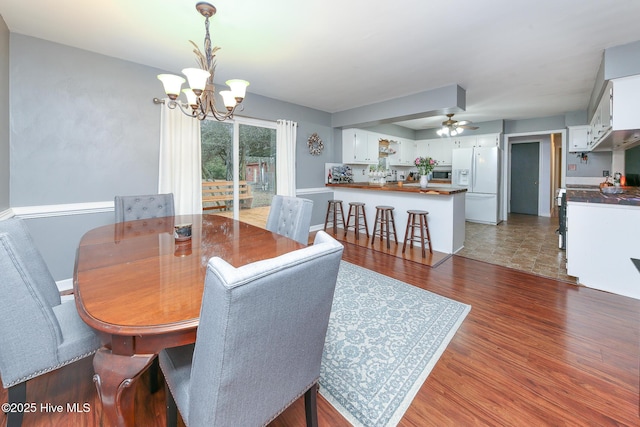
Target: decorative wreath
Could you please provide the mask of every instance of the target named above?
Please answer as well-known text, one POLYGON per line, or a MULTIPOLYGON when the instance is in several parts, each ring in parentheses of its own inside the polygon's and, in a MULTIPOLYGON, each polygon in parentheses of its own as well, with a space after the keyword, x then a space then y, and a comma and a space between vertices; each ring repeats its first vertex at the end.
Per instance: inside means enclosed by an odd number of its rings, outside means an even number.
POLYGON ((319 137, 317 133, 314 133, 309 137, 308 142, 309 151, 311 155, 320 155, 324 147, 323 143, 320 137, 319 137))

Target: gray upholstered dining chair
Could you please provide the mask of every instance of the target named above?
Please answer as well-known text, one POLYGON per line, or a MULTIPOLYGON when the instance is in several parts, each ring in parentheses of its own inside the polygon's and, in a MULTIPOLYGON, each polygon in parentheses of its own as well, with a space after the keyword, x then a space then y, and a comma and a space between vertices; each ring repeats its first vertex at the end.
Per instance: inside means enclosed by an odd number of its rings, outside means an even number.
POLYGON ((175 215, 174 202, 174 198, 171 192, 166 194, 135 195, 133 196, 115 196, 114 201, 115 219, 116 223, 141 219, 147 219, 151 218, 173 216, 175 215))
POLYGON ((313 205, 312 201, 308 199, 287 196, 275 195, 272 200, 266 226, 267 231, 268 230, 290 238, 306 245, 308 244, 310 224, 313 205))
MULTIPOLYGON (((93 354, 100 346, 100 341, 96 333, 84 323, 78 314, 74 301, 62 302, 57 286, 23 221, 15 218, 0 222, 0 374, 4 388, 8 389, 9 403, 24 403, 26 399, 26 384, 28 380, 93 354)), ((22 421, 22 412, 8 412, 7 426, 19 426, 22 421)))
POLYGON ((196 344, 162 350, 159 361, 167 383, 167 424, 175 423, 178 409, 186 426, 264 426, 304 394, 307 426, 317 426, 316 393, 324 344, 343 246, 323 231, 319 231, 313 245, 270 259, 235 268, 218 257, 211 258, 208 262, 196 344))

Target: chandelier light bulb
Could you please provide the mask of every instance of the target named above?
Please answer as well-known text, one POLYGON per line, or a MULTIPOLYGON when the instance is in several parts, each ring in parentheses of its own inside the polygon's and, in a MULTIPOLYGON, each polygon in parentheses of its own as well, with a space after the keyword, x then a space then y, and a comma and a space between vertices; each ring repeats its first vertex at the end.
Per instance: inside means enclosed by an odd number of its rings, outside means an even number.
POLYGON ((171 100, 175 100, 179 95, 181 91, 181 86, 186 80, 182 77, 170 74, 161 74, 156 77, 162 82, 166 94, 171 100))
POLYGON ((230 91, 219 91, 220 95, 222 96, 223 100, 225 106, 228 111, 232 111, 236 104, 237 103, 233 93, 230 91))
POLYGON ((232 92, 235 99, 238 103, 242 102, 246 94, 246 89, 248 85, 249 87, 249 82, 245 80, 237 79, 232 79, 225 82, 230 88, 231 92, 232 92))
POLYGON ((193 91, 193 90, 189 88, 186 88, 181 91, 185 94, 188 103, 193 109, 197 108, 198 102, 197 96, 196 95, 193 91))
POLYGON ((187 78, 190 87, 193 92, 198 96, 200 96, 204 90, 206 86, 207 80, 211 74, 207 71, 202 69, 194 68, 186 68, 181 71, 187 78))

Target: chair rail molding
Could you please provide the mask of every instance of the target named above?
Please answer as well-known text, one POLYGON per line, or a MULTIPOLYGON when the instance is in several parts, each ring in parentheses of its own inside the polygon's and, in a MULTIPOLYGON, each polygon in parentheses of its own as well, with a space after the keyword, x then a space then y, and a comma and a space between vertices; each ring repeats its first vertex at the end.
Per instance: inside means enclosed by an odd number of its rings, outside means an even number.
POLYGON ((35 218, 54 217, 74 215, 78 215, 98 213, 114 211, 114 201, 103 201, 101 202, 93 202, 66 204, 48 205, 31 206, 13 207, 12 209, 14 216, 25 219, 35 218))
POLYGON ((298 189, 296 190, 296 194, 297 196, 309 194, 331 193, 333 190, 329 188, 325 187, 317 187, 315 188, 306 188, 298 189))
POLYGON ((0 211, 0 221, 3 220, 9 219, 15 216, 13 210, 10 208, 3 211, 0 211))

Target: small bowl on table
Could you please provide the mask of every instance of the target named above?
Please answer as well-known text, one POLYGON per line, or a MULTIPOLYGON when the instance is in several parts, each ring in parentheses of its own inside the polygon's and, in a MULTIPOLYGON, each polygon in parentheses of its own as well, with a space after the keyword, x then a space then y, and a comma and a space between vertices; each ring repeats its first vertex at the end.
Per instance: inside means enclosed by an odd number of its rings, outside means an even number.
POLYGON ((179 224, 174 226, 174 237, 176 241, 186 241, 192 239, 192 224, 188 223, 189 224, 179 224))

